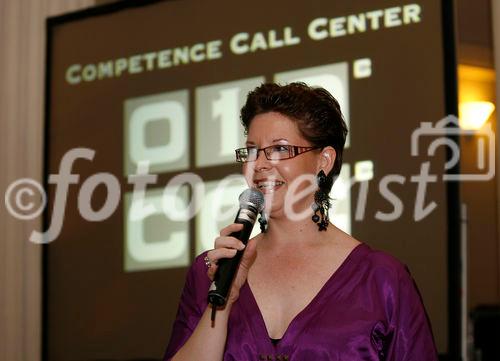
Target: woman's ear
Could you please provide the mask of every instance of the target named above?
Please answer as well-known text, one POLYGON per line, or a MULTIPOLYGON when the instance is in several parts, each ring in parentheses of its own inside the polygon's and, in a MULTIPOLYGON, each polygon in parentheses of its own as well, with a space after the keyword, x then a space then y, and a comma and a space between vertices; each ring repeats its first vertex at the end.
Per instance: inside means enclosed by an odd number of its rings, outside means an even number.
POLYGON ((326 173, 324 174, 329 174, 332 169, 333 169, 335 162, 336 156, 336 152, 334 148, 330 146, 326 146, 328 147, 323 148, 320 155, 318 173, 321 169, 322 170, 326 173))

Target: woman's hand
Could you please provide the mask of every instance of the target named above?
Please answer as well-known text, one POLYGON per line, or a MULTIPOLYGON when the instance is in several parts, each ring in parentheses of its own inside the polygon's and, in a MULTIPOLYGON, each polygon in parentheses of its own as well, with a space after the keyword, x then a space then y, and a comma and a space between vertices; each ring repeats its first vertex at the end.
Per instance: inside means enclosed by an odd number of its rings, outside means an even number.
POLYGON ((238 299, 239 295, 239 290, 246 280, 249 268, 251 267, 256 255, 256 243, 255 239, 249 240, 246 247, 242 242, 234 237, 228 236, 232 233, 243 229, 243 225, 234 223, 222 229, 220 233, 220 236, 215 239, 215 248, 207 253, 207 256, 211 263, 211 264, 207 272, 209 278, 213 281, 215 273, 217 269, 217 261, 223 258, 231 258, 235 256, 238 250, 244 250, 244 252, 240 264, 228 296, 227 305, 230 305, 238 299))

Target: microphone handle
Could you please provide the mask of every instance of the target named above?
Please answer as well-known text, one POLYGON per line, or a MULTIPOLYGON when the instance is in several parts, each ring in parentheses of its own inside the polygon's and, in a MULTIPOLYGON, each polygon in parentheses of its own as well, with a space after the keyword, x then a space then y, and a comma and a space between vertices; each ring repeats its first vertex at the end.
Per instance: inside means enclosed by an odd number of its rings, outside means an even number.
MULTIPOLYGON (((208 294, 208 302, 214 306, 224 306, 227 301, 227 297, 231 288, 232 283, 237 272, 244 250, 238 250, 236 254, 233 258, 225 258, 221 259, 217 262, 218 267, 208 294)), ((229 236, 237 238, 246 245, 248 242, 253 227, 253 223, 245 220, 237 219, 236 223, 240 223, 244 225, 243 229, 239 231, 231 233, 229 236)))

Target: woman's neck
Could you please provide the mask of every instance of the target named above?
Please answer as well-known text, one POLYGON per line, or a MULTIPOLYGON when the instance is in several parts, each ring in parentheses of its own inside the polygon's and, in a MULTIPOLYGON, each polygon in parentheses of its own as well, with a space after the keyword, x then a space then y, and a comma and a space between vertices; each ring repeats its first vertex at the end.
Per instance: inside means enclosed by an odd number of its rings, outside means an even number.
POLYGON ((310 217, 299 221, 293 221, 285 217, 280 217, 278 218, 271 218, 269 221, 268 228, 264 236, 266 244, 267 242, 270 247, 276 248, 305 245, 309 243, 317 244, 321 240, 331 239, 334 226, 330 224, 329 229, 325 232, 319 232, 317 224, 312 221, 310 217))

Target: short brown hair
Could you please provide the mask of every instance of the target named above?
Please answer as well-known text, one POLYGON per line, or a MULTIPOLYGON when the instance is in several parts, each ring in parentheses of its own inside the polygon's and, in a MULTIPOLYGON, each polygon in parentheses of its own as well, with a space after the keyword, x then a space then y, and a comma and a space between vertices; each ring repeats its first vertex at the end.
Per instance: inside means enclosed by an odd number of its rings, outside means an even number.
POLYGON ((277 112, 297 122, 301 135, 315 147, 321 147, 332 146, 336 152, 336 158, 331 172, 327 176, 330 189, 340 173, 344 146, 348 130, 342 115, 339 103, 329 92, 320 87, 311 87, 301 82, 295 82, 285 85, 281 85, 273 83, 265 83, 256 88, 248 94, 246 103, 241 110, 241 121, 247 134, 253 117, 268 112, 277 112))

